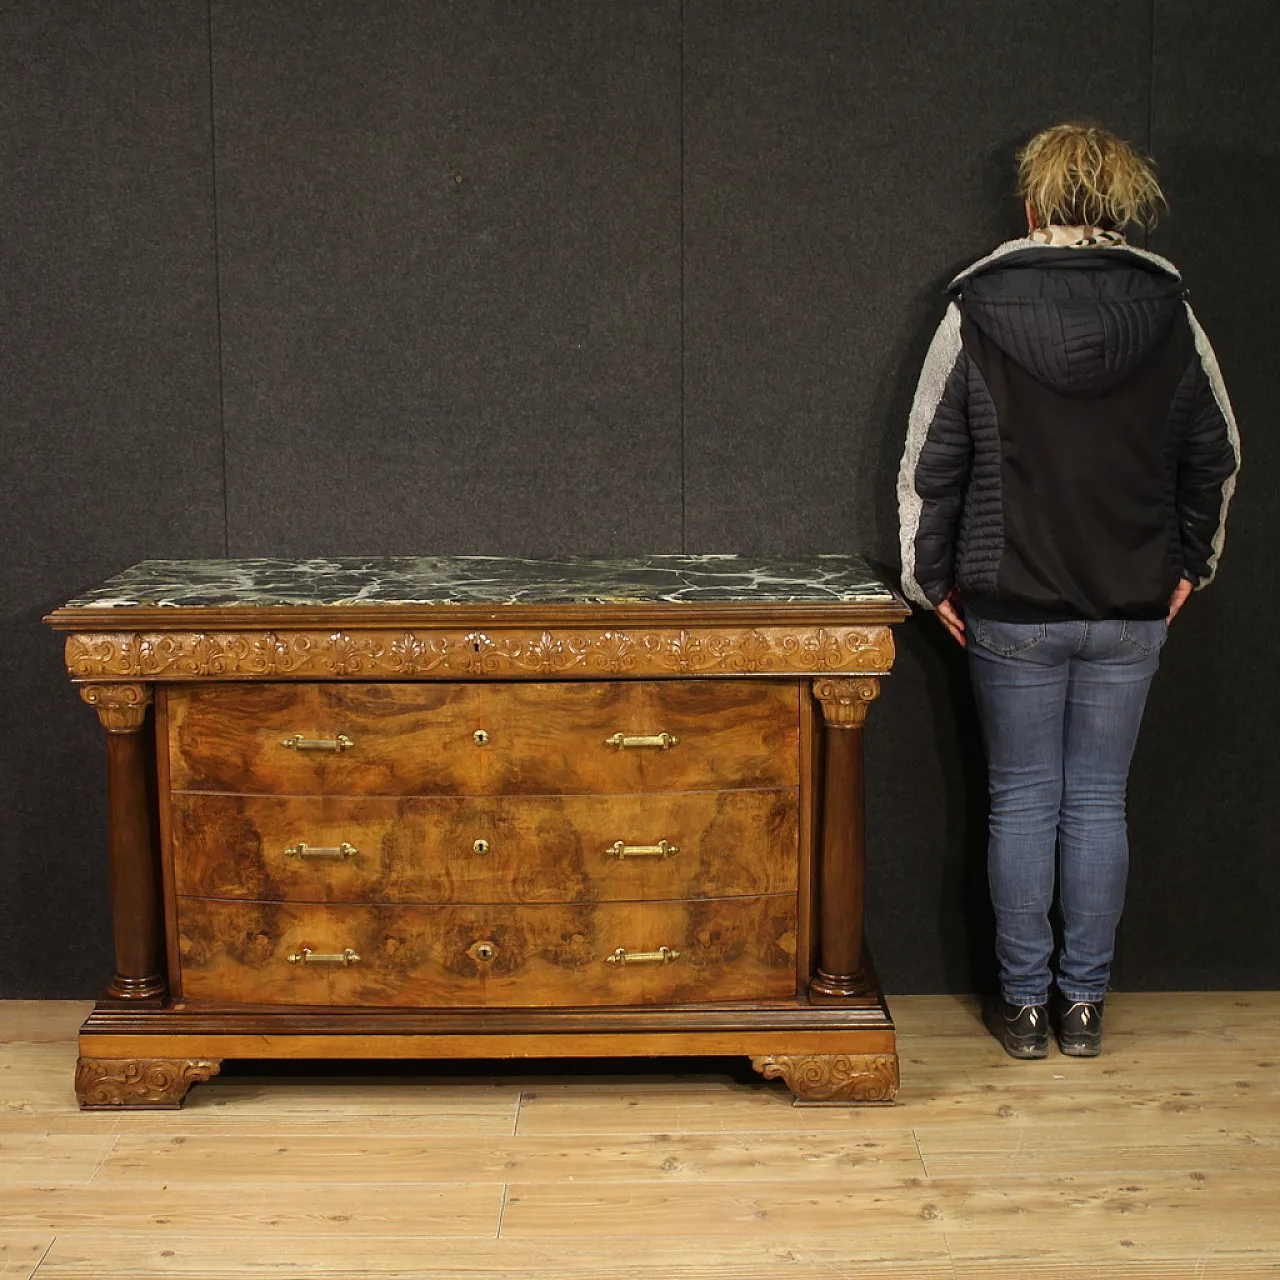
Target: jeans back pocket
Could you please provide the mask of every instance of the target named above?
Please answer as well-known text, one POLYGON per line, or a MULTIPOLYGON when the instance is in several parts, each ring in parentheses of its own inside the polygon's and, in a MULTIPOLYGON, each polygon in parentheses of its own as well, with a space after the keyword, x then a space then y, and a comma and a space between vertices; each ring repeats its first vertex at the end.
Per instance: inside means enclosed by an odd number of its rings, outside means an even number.
POLYGON ((1003 622, 970 615, 970 624, 977 643, 990 652, 1002 657, 1011 657, 1031 649, 1045 640, 1048 629, 1044 623, 1035 624, 1003 622))
POLYGON ((1166 620, 1127 620, 1123 622, 1120 641, 1147 655, 1157 652, 1166 641, 1168 628, 1166 620))

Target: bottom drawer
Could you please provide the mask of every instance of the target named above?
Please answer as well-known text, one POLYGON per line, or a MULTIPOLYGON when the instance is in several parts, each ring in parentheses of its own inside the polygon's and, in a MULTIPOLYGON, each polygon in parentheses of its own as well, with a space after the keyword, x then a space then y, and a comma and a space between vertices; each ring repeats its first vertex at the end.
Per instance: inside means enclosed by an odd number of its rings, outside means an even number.
POLYGON ((610 1006, 792 998, 796 991, 794 894, 735 899, 586 905, 398 907, 241 903, 179 898, 178 916, 183 998, 233 1003, 419 1007, 511 1006, 610 1006), (347 964, 318 959, 346 954, 347 964))

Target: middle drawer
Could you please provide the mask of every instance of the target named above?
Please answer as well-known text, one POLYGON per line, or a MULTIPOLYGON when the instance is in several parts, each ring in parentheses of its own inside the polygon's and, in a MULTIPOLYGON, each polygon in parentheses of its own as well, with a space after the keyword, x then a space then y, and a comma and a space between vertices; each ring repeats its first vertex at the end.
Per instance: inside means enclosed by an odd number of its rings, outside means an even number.
POLYGON ((274 797, 176 793, 171 798, 171 836, 176 892, 187 897, 268 901, 374 903, 521 903, 690 899, 792 893, 797 883, 797 793, 795 789, 609 796, 452 797, 274 797))

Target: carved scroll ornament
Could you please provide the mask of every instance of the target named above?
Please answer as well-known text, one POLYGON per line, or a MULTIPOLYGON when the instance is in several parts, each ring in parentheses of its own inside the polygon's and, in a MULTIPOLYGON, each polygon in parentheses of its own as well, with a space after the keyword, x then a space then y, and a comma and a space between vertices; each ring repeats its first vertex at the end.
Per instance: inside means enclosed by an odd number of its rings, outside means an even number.
POLYGON ((222 678, 246 679, 340 677, 360 679, 407 678, 445 679, 539 675, 563 678, 592 678, 628 676, 795 674, 822 672, 888 672, 894 660, 893 636, 888 626, 663 629, 631 632, 620 630, 387 631, 383 630, 71 634, 66 643, 66 664, 72 677, 81 680, 119 678, 176 680, 222 678))
POLYGON ((208 1080, 220 1070, 221 1061, 208 1059, 99 1059, 82 1057, 78 1060, 75 1081, 76 1094, 82 1109, 178 1107, 192 1084, 208 1080))
POLYGON ((888 1102, 896 1098, 899 1085, 898 1056, 890 1055, 771 1055, 752 1058, 752 1066, 766 1078, 781 1078, 792 1091, 798 1101, 843 1103, 888 1102))

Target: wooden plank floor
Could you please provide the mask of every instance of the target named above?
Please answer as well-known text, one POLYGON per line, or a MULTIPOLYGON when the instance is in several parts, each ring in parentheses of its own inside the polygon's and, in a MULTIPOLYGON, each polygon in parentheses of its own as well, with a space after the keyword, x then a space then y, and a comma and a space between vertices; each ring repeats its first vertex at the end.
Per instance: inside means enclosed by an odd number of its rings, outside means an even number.
POLYGON ((86 1004, 0 1002, 0 1277, 47 1280, 183 1277, 419 1277, 434 1280, 831 1280, 854 1276, 925 1280, 1094 1280, 1233 1280, 1280 1276, 1280 993, 1112 996, 1106 1054, 1095 1061, 1012 1062, 982 1031, 972 999, 907 996, 890 1001, 899 1025, 904 1090, 896 1108, 794 1108, 786 1091, 735 1062, 577 1066, 460 1065, 380 1068, 330 1064, 311 1070, 243 1064, 193 1090, 182 1113, 80 1114, 71 1095, 75 1032, 86 1004))

